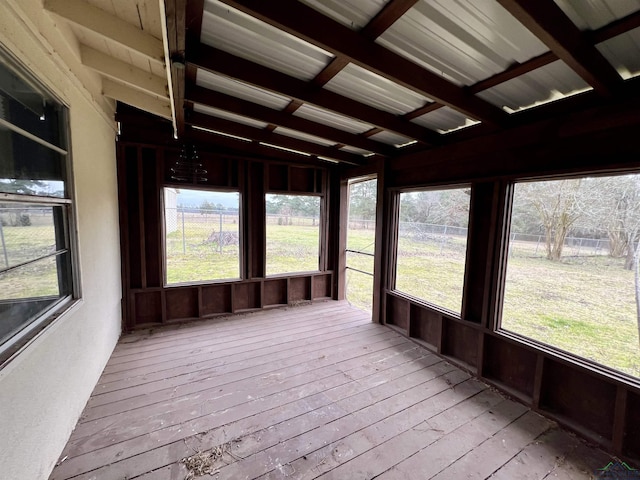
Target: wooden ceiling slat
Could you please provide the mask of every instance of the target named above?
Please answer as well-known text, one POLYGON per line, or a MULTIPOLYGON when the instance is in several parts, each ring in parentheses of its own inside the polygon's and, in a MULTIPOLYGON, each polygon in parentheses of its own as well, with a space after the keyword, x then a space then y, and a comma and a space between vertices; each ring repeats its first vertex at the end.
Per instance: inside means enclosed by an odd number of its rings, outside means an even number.
POLYGON ((265 2, 261 0, 221 0, 225 3, 330 52, 347 58, 354 63, 403 86, 451 107, 469 116, 490 124, 503 125, 508 122, 508 115, 500 109, 477 97, 469 94, 464 89, 453 84, 438 75, 427 70, 399 55, 365 38, 352 30, 299 2, 292 0, 282 0, 278 2, 265 2))
POLYGON ((419 0, 390 0, 383 8, 361 31, 360 34, 369 39, 374 40, 384 33, 391 26, 403 15, 416 4, 419 0))
POLYGON ((498 0, 499 3, 544 43, 562 60, 598 92, 606 96, 613 95, 622 82, 621 78, 612 66, 577 27, 552 0, 498 0))
POLYGON ((211 47, 201 44, 198 49, 190 49, 188 61, 197 67, 214 73, 218 73, 253 85, 274 92, 348 116, 419 141, 426 144, 437 144, 441 142, 440 135, 433 131, 403 120, 392 114, 369 106, 343 96, 324 89, 319 89, 306 82, 211 47))
POLYGON ((271 124, 288 128, 345 144, 377 153, 388 157, 395 153, 394 149, 384 144, 328 126, 288 114, 287 110, 279 111, 221 93, 212 91, 202 87, 194 86, 189 86, 187 99, 194 102, 252 118, 271 124))
POLYGON ((189 116, 188 121, 190 125, 200 127, 250 139, 254 141, 267 143, 290 149, 312 154, 331 158, 356 165, 365 164, 364 159, 360 156, 346 152, 337 150, 311 142, 290 137, 276 133, 226 120, 195 112, 189 116))

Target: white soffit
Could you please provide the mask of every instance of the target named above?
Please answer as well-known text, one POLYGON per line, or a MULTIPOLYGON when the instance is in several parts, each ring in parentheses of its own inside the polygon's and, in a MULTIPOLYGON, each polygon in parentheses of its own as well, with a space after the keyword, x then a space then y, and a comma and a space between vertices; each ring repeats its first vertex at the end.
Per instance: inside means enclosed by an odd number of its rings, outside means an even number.
POLYGON ((470 85, 504 70, 515 62, 520 63, 546 52, 548 48, 494 0, 421 0, 376 40, 380 44, 406 58, 458 85, 470 85))
POLYGON ((333 55, 315 46, 265 23, 238 10, 232 8, 215 0, 205 0, 201 37, 201 41, 206 44, 250 61, 273 69, 302 80, 311 80, 333 59, 333 55))
POLYGON ((640 0, 555 0, 555 2, 576 25, 582 30, 593 30, 604 26, 618 19, 623 18, 636 11, 640 10, 640 0))
POLYGON ((326 146, 332 146, 336 144, 336 142, 309 134, 290 129, 283 127, 279 127, 274 130, 274 134, 275 133, 302 140, 326 146))
POLYGON ((350 63, 323 87, 344 96, 376 108, 395 114, 404 114, 421 107, 432 100, 381 76, 350 63))
POLYGON ((616 69, 623 79, 627 79, 635 76, 640 75, 640 27, 610 39, 597 45, 598 49, 603 55, 616 69))
POLYGON ((374 140, 397 147, 404 145, 413 141, 413 139, 385 130, 369 137, 374 140))
POLYGON ((198 68, 196 78, 196 85, 219 92, 277 110, 282 110, 292 101, 287 97, 226 77, 214 74, 198 68))
POLYGON ((373 152, 368 151, 360 148, 349 146, 345 146, 340 149, 346 151, 350 153, 361 155, 366 157, 367 156, 373 155, 373 152))
POLYGON ((521 110, 567 97, 591 89, 589 85, 562 61, 558 60, 552 63, 479 93, 478 96, 503 109, 510 113, 516 111, 521 110))
POLYGON ((196 112, 223 119, 258 128, 264 128, 268 126, 267 123, 247 117, 222 110, 204 105, 200 104, 194 104, 194 111, 196 112))
POLYGON ((355 30, 360 30, 369 23, 384 6, 388 0, 301 0, 301 2, 340 23, 355 30))
POLYGON ((440 133, 446 133, 480 123, 477 121, 469 118, 457 111, 448 107, 443 107, 411 120, 413 122, 430 129, 438 131, 440 133))
POLYGON ((338 129, 355 134, 359 134, 370 130, 374 126, 318 107, 312 105, 304 104, 293 113, 293 115, 338 129))

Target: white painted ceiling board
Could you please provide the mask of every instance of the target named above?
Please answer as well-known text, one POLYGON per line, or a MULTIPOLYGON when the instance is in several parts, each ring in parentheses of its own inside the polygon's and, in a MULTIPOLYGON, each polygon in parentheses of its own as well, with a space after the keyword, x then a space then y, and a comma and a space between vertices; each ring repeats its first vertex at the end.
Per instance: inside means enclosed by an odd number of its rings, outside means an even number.
POLYGON ((195 103, 194 106, 194 111, 215 117, 258 128, 264 128, 268 126, 268 123, 264 122, 240 115, 204 105, 195 103))
POLYGON ((458 85, 470 85, 502 71, 515 62, 521 63, 545 52, 549 49, 494 0, 421 0, 377 39, 378 43, 406 58, 458 85))
POLYGON ((355 30, 360 30, 369 23, 386 4, 389 0, 301 0, 301 2, 311 7, 338 22, 346 26, 355 30))
POLYGON ((353 64, 349 64, 332 79, 324 88, 344 96, 376 108, 395 114, 404 114, 421 107, 432 100, 385 78, 353 64))
POLYGON ((205 0, 205 7, 202 26, 201 41, 206 44, 250 61, 278 71, 302 80, 311 80, 333 59, 333 55, 315 46, 265 23, 238 10, 232 8, 215 0, 205 0))
POLYGON ((640 0, 553 0, 581 30, 592 30, 597 29, 634 12, 640 10, 640 0))
POLYGON ((159 39, 162 39, 162 28, 159 4, 158 0, 84 0, 90 4, 135 26, 159 39))
POLYGON ((355 119, 329 111, 313 105, 304 104, 294 112, 293 115, 351 133, 356 134, 365 132, 373 128, 373 125, 365 123, 355 119))

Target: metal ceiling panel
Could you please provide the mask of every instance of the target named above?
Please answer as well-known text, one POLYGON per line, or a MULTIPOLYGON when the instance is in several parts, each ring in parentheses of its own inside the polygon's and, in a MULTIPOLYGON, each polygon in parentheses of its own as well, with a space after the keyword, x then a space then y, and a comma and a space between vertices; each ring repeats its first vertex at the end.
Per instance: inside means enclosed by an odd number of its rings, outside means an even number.
POLYGON ((469 118, 457 111, 448 107, 443 107, 411 120, 413 122, 430 129, 438 131, 440 133, 446 133, 480 123, 480 122, 469 118))
POLYGON ((274 130, 274 133, 276 133, 301 140, 303 140, 322 145, 327 146, 332 146, 336 144, 336 142, 309 134, 283 127, 279 127, 274 130))
POLYGON ((404 136, 385 130, 369 137, 370 138, 377 141, 398 147, 407 143, 414 142, 414 140, 404 136))
POLYGON ((635 76, 640 75, 640 27, 603 42, 596 47, 603 55, 616 69, 623 79, 627 79, 635 76))
POLYGON ((312 105, 304 104, 293 113, 293 115, 351 133, 358 134, 366 132, 374 126, 318 107, 312 105))
POLYGON ((278 110, 282 110, 290 103, 291 99, 287 97, 226 77, 214 74, 198 68, 196 79, 196 84, 203 87, 264 106, 278 110))
POLYGON ((640 10, 640 0, 553 0, 581 30, 591 30, 599 28, 628 15, 636 11, 640 10))
POLYGON ((329 90, 373 107, 395 114, 404 114, 421 107, 432 100, 381 76, 350 63, 328 83, 323 87, 329 90))
POLYGON ((301 0, 301 2, 340 23, 355 30, 361 30, 384 6, 388 0, 301 0))
POLYGON ((375 41, 391 50, 458 85, 470 85, 502 71, 515 62, 520 63, 546 52, 548 48, 494 0, 421 0, 375 41))
POLYGON ((373 152, 368 151, 360 148, 349 146, 345 146, 340 149, 351 153, 352 153, 364 156, 368 156, 373 155, 373 152))
POLYGON ((231 121, 258 128, 264 128, 268 126, 267 123, 247 117, 222 110, 204 105, 200 104, 194 104, 194 111, 200 113, 231 121))
POLYGON ((509 113, 560 99, 591 89, 589 85, 562 61, 559 60, 543 67, 479 93, 478 96, 504 109, 509 113))
POLYGON ((333 59, 333 55, 315 46, 222 3, 216 0, 205 0, 201 37, 201 42, 253 62, 279 71, 302 80, 311 80, 333 59))

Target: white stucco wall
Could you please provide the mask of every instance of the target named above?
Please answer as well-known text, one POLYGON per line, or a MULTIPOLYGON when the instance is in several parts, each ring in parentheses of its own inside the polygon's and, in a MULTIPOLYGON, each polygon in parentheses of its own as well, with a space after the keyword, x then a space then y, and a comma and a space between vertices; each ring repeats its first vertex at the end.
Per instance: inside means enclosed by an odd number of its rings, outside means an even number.
POLYGON ((48 477, 81 413, 83 408, 113 349, 120 333, 121 313, 120 263, 113 105, 102 97, 98 78, 78 67, 69 33, 56 25, 56 19, 43 12, 41 0, 1 0, 0 5, 0 43, 19 58, 31 71, 69 106, 82 288, 83 301, 53 324, 18 356, 0 371, 0 478, 4 480, 44 479, 48 477))

